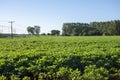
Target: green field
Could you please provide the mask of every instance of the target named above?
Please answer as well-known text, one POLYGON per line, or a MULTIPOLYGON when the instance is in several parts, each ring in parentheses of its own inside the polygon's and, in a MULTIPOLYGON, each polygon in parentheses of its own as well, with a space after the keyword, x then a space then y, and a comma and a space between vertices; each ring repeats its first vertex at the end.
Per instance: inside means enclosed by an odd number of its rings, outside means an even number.
POLYGON ((100 36, 80 37, 76 37, 48 36, 39 36, 41 37, 36 37, 16 38, 12 39, 6 38, 1 38, 0 41, 0 80, 120 80, 120 37, 118 36, 100 36))

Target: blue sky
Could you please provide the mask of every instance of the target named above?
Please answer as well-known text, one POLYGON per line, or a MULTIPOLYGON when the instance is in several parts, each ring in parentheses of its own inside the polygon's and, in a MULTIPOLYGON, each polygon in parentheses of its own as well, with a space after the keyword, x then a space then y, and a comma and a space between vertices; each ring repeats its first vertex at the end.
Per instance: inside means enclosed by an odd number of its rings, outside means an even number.
POLYGON ((14 31, 17 33, 27 33, 26 28, 28 26, 32 26, 37 25, 41 26, 41 33, 47 33, 51 31, 53 29, 61 30, 62 28, 63 23, 70 22, 82 22, 87 23, 95 21, 104 21, 115 20, 120 19, 120 0, 0 0, 0 26, 2 25, 4 25, 2 28, 0 27, 0 31, 3 32, 9 32, 10 30, 9 28, 10 24, 6 22, 12 20, 16 21, 15 22, 13 28, 14 26, 14 31), (2 29, 4 30, 1 30, 2 29))

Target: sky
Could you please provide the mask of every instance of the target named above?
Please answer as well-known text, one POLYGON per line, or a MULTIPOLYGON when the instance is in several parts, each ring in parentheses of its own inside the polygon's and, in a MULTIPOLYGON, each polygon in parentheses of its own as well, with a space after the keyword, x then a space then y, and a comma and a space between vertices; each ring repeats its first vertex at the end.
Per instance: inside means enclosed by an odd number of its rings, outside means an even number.
POLYGON ((73 22, 77 22, 88 23, 96 21, 105 21, 116 20, 120 19, 120 0, 0 0, 0 32, 5 33, 9 33, 10 31, 10 23, 7 22, 10 21, 15 21, 13 24, 13 29, 15 33, 24 34, 22 33, 27 33, 26 27, 31 26, 37 25, 41 27, 41 32, 39 33, 48 33, 53 29, 62 31, 63 22, 64 23, 73 22))

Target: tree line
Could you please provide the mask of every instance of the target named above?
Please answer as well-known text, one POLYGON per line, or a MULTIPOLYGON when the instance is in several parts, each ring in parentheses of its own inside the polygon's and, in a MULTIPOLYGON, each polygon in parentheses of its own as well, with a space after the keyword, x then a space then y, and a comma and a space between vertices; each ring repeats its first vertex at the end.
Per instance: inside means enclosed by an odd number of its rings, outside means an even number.
MULTIPOLYGON (((39 35, 40 33, 40 26, 36 26, 32 27, 33 26, 28 26, 27 28, 28 34, 33 35, 39 35)), ((60 35, 60 31, 58 30, 51 30, 51 33, 46 34, 49 35, 54 35, 59 36, 60 35)), ((42 34, 40 35, 47 35, 44 33, 42 34)))
POLYGON ((65 36, 73 36, 71 35, 76 36, 87 36, 102 35, 120 35, 120 20, 116 20, 112 21, 100 22, 92 22, 88 24, 89 23, 64 23, 62 29, 62 35, 65 36))
MULTIPOLYGON (((120 20, 115 20, 111 21, 99 22, 83 23, 64 23, 62 29, 62 35, 65 36, 91 36, 106 35, 111 35, 109 36, 116 35, 120 35, 120 20)), ((40 26, 33 26, 35 27, 28 26, 27 29, 28 33, 34 35, 39 35, 40 31, 40 26)), ((44 33, 40 35, 54 35, 58 36, 60 35, 60 31, 58 30, 51 30, 51 33, 46 34, 44 33)))

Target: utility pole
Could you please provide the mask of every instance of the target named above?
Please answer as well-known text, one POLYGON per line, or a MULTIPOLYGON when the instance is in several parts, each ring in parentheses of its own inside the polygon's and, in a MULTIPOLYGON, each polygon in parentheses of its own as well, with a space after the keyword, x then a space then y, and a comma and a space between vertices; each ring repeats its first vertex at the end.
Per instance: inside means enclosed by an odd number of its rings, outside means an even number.
POLYGON ((12 24, 11 25, 11 37, 13 40, 13 23, 16 21, 9 21, 8 23, 12 24))

